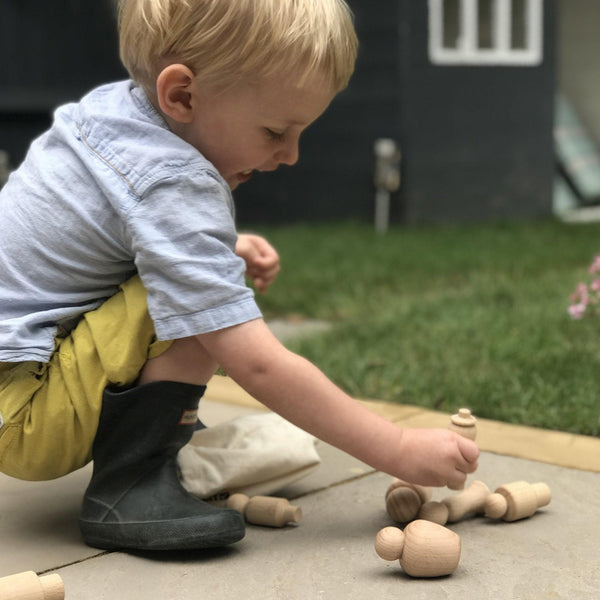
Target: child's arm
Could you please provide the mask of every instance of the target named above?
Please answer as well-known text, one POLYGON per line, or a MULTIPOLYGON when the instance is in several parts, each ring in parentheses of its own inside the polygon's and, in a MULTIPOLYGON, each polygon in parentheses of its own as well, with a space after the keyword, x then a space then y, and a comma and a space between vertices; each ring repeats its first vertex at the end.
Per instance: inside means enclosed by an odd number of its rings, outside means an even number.
POLYGON ((351 398, 336 386, 318 369, 308 361, 286 349, 272 334, 263 320, 259 319, 222 330, 196 336, 207 351, 239 385, 263 404, 306 431, 352 455, 376 469, 414 483, 459 488, 463 485, 467 474, 476 470, 479 451, 474 442, 442 429, 401 429, 392 423, 376 415, 351 398))

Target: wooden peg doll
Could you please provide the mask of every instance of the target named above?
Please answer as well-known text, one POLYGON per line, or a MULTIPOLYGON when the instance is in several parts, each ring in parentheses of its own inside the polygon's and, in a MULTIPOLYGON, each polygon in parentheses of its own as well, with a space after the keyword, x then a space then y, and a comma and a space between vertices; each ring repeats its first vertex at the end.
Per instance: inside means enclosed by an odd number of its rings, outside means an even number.
POLYGON ((459 536, 454 532, 438 524, 423 520, 415 520, 407 525, 403 531, 395 527, 386 527, 379 531, 375 540, 375 549, 378 555, 385 560, 392 561, 398 559, 402 568, 407 575, 414 577, 437 577, 452 574, 460 562, 461 544, 459 536))
POLYGON ((483 514, 485 510, 485 504, 486 500, 491 493, 486 484, 481 481, 475 480, 462 492, 456 495, 447 497, 440 502, 431 501, 424 504, 419 511, 418 518, 428 520, 443 525, 447 523, 452 523, 460 520, 469 514, 483 514))
POLYGON ((386 492, 386 509, 390 517, 395 521, 399 523, 406 523, 415 519, 421 506, 430 499, 432 494, 431 488, 409 483, 399 479, 396 479, 391 483, 386 492))
POLYGON ((39 577, 34 571, 27 571, 17 574, 0 578, 0 600, 64 600, 65 595, 64 586, 61 577, 57 574, 53 574, 39 577))
POLYGON ((302 517, 302 511, 300 507, 291 505, 289 501, 284 498, 264 496, 255 496, 251 498, 241 493, 237 493, 230 496, 226 503, 227 507, 235 509, 243 515, 248 523, 273 527, 283 527, 289 523, 298 523, 302 517))
POLYGON ((477 419, 473 416, 468 408, 460 408, 457 414, 452 415, 449 429, 468 439, 475 440, 477 432, 476 429, 476 423, 477 419))
POLYGON ((448 509, 448 522, 451 523, 458 521, 470 513, 479 514, 484 514, 486 500, 491 493, 487 485, 481 481, 475 480, 462 492, 456 495, 445 498, 442 502, 448 509))
POLYGON ((449 509, 443 502, 437 501, 428 501, 421 506, 417 515, 417 518, 429 521, 441 525, 445 525, 448 521, 449 509))
POLYGON ((517 481, 498 487, 487 499, 484 507, 486 516, 507 521, 514 521, 531 516, 540 508, 549 504, 551 500, 551 491, 547 484, 541 482, 530 484, 524 481, 517 481))

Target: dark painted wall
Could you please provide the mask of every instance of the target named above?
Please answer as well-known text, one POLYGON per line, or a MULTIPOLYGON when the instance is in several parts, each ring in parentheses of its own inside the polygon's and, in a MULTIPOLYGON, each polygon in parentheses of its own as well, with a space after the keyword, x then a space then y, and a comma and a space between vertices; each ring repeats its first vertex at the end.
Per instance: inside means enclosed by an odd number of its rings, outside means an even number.
POLYGON ((2 0, 0 4, 0 135, 0 148, 10 151, 12 166, 20 163, 31 140, 49 126, 53 109, 60 104, 77 99, 97 84, 126 77, 126 73, 119 61, 113 0, 2 0))
POLYGON ((555 77, 555 8, 553 0, 545 0, 544 64, 534 67, 434 66, 427 57, 427 3, 403 0, 400 21, 407 25, 401 28, 400 49, 402 65, 400 82, 401 98, 399 105, 401 116, 400 140, 404 149, 403 186, 398 198, 406 222, 483 220, 502 218, 547 216, 551 214, 554 159, 552 132, 555 77))
MULTIPOLYGON (((554 56, 555 0, 545 0, 546 30, 545 62, 541 68, 434 67, 427 59, 427 2, 423 0, 348 0, 355 14, 361 46, 356 72, 349 87, 334 102, 327 113, 303 135, 299 165, 259 176, 236 191, 239 223, 317 221, 373 218, 373 142, 379 137, 392 137, 400 143, 403 153, 402 188, 392 196, 392 219, 397 222, 485 220, 500 217, 550 215, 553 172, 552 129, 552 100, 554 81, 554 56)), ((0 148, 10 150, 13 166, 20 162, 32 138, 48 127, 51 111, 62 102, 76 99, 95 85, 127 76, 119 62, 112 0, 2 0, 0 7, 0 52, 4 58, 0 67, 0 148)))
POLYGON ((379 0, 372 2, 351 0, 361 45, 356 72, 349 88, 331 106, 328 113, 305 133, 301 146, 301 161, 296 167, 258 178, 237 192, 240 221, 264 221, 331 220, 339 218, 373 219, 373 143, 377 137, 391 137, 399 141, 403 154, 401 190, 392 195, 391 221, 406 223, 453 221, 477 221, 504 218, 550 216, 554 167, 552 131, 555 61, 555 1, 545 0, 545 37, 544 62, 540 67, 454 67, 432 65, 427 56, 428 9, 426 0, 379 0))

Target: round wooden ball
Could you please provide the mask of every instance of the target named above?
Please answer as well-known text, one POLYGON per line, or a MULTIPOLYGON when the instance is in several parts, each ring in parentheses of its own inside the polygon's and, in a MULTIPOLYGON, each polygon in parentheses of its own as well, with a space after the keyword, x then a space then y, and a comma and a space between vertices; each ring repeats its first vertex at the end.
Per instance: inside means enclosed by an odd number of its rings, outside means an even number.
POLYGON ((375 550, 379 557, 388 561, 393 561, 399 559, 403 549, 404 541, 404 533, 397 527, 390 526, 384 528, 379 531, 375 539, 375 550))

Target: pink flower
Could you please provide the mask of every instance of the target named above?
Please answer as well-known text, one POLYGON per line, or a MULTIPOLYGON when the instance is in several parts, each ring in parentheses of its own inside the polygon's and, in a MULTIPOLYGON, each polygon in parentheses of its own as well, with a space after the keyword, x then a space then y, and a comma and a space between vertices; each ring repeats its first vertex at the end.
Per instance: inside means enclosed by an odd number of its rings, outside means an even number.
POLYGON ((592 264, 589 268, 589 273, 592 274, 599 272, 600 272, 600 255, 596 255, 593 260, 592 264))
POLYGON ((575 320, 583 319, 586 311, 587 305, 583 303, 576 303, 578 304, 573 304, 568 307, 568 312, 571 318, 575 320))
POLYGON ((585 305, 589 304, 589 296, 588 289, 587 285, 583 283, 579 283, 570 298, 573 303, 581 303, 585 305))
MULTIPOLYGON (((582 319, 586 313, 596 313, 600 300, 600 276, 596 275, 589 284, 580 282, 570 296, 570 304, 568 308, 568 313, 572 319, 577 320, 582 319)), ((589 273, 593 275, 600 273, 600 253, 594 257, 589 269, 589 273)))

